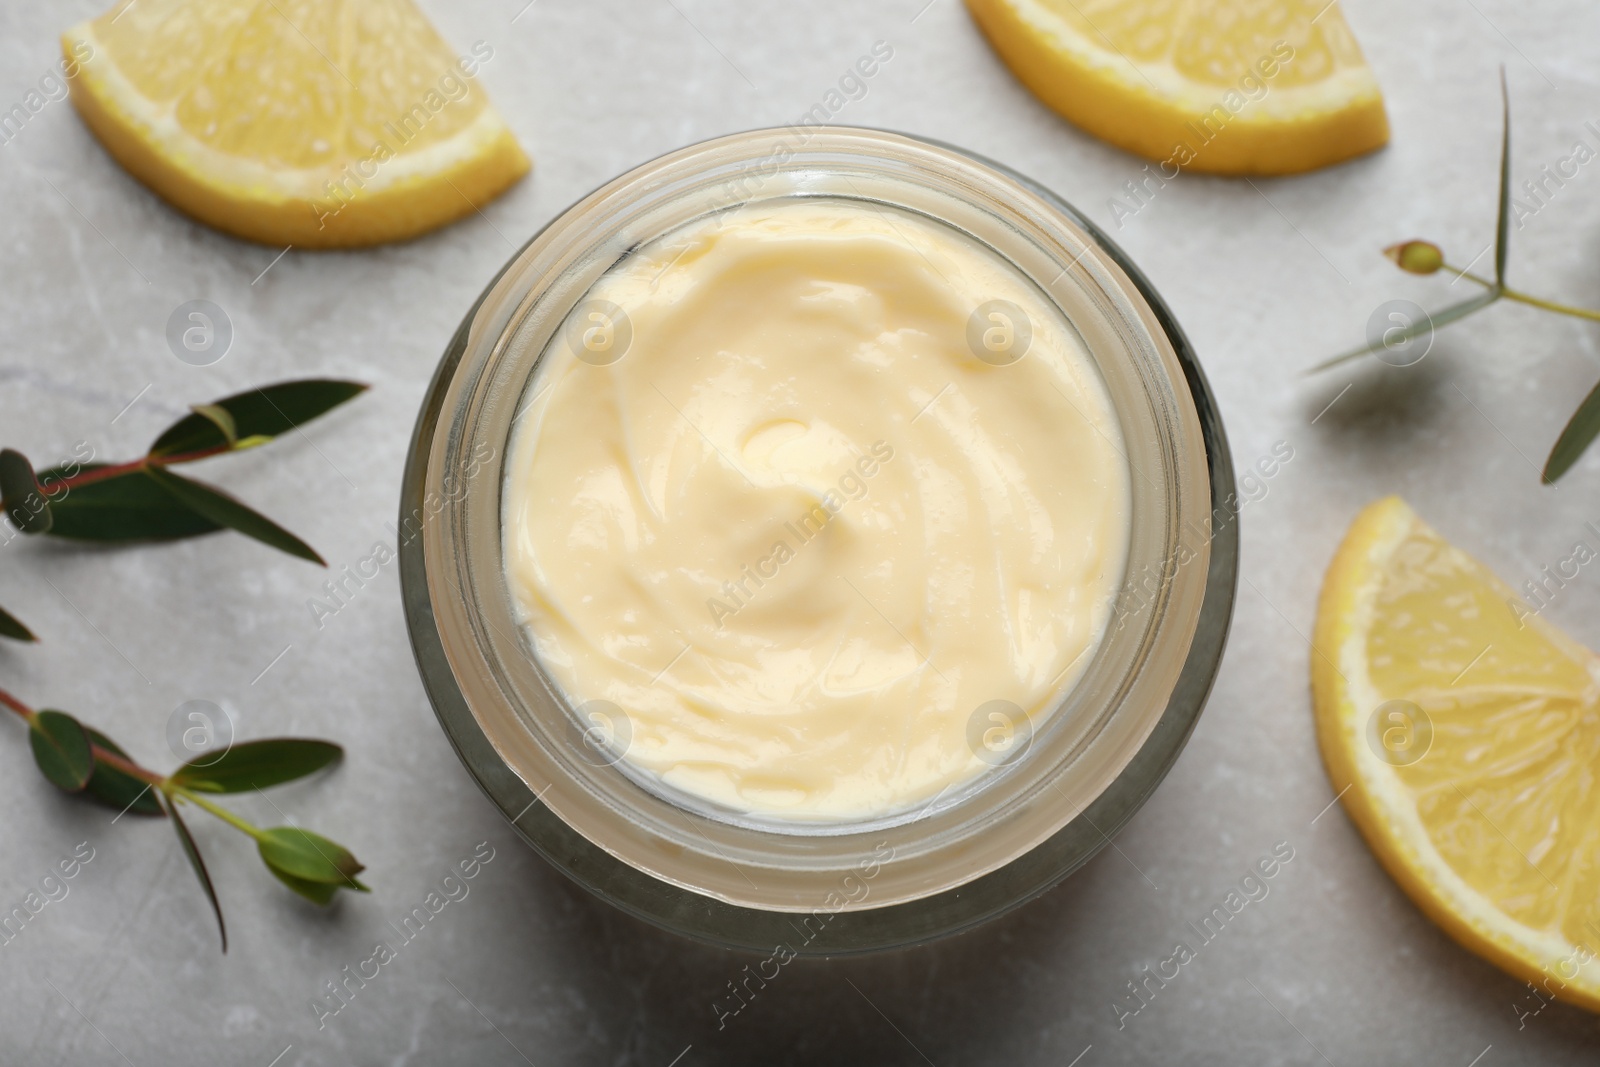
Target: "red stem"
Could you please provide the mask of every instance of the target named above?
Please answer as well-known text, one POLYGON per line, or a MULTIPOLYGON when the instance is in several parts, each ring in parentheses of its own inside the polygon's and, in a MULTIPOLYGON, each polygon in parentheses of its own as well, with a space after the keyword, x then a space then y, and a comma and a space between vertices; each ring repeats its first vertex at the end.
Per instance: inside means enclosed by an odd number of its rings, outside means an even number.
POLYGON ((26 720, 31 722, 33 711, 4 689, 0 689, 0 702, 26 720))
POLYGON ((232 446, 226 444, 206 449, 160 457, 147 456, 120 464, 111 465, 55 481, 49 490, 39 487, 46 497, 54 496, 57 490, 73 488, 127 474, 151 464, 167 465, 198 460, 229 451, 232 446))
MULTIPOLYGON (((158 788, 165 781, 165 777, 140 766, 130 760, 91 742, 91 753, 95 762, 109 766, 158 788)), ((4 689, 0 689, 0 703, 11 709, 25 720, 31 723, 35 712, 30 708, 4 689)))
POLYGON ((127 759, 105 749, 91 742, 92 755, 96 763, 103 764, 117 769, 130 776, 145 782, 151 786, 159 788, 165 780, 164 776, 148 770, 127 759))

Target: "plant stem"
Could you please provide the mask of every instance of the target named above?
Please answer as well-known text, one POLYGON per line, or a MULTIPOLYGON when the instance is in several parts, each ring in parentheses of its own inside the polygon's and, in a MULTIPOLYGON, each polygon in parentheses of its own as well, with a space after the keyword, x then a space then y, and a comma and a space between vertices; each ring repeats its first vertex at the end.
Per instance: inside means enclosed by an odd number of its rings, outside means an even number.
POLYGON ((1496 288, 1495 283, 1464 270, 1453 266, 1445 262, 1440 267, 1454 274, 1459 278, 1464 278, 1492 290, 1496 288))
POLYGON ((123 463, 110 465, 66 478, 53 480, 50 489, 44 491, 47 497, 53 495, 59 489, 70 489, 132 473, 148 465, 166 466, 172 464, 199 460, 231 450, 232 445, 222 445, 206 449, 160 457, 146 456, 123 463))
MULTIPOLYGON (((194 791, 168 783, 168 779, 96 744, 91 743, 91 753, 95 762, 118 770, 163 791, 171 799, 176 797, 192 803, 253 838, 259 840, 262 831, 225 809, 208 800, 194 791)), ((7 691, 0 687, 0 703, 14 712, 31 724, 35 715, 34 711, 7 691)))
POLYGON ((260 839, 262 831, 225 809, 208 800, 196 792, 177 786, 166 789, 169 797, 176 796, 193 803, 254 839, 260 839))
POLYGON ((91 743, 92 756, 96 763, 103 764, 119 770, 152 786, 159 787, 165 780, 164 776, 149 770, 96 744, 91 743))
POLYGON ((31 723, 33 715, 32 709, 28 707, 4 689, 0 689, 0 703, 16 713, 26 721, 31 723))
POLYGON ((1593 321, 1600 321, 1600 311, 1575 307, 1534 297, 1507 288, 1502 290, 1504 296, 1511 300, 1554 312, 1593 321))
POLYGON ((1539 298, 1505 287, 1446 263, 1441 268, 1456 275, 1483 286, 1491 291, 1498 290, 1499 294, 1507 299, 1557 313, 1594 321, 1600 321, 1600 310, 1581 308, 1539 298))
MULTIPOLYGON (((91 755, 95 762, 109 766, 153 786, 159 787, 165 781, 164 777, 96 744, 91 742, 91 755)), ((34 710, 30 708, 4 689, 0 689, 0 703, 11 709, 31 725, 35 715, 34 710)))

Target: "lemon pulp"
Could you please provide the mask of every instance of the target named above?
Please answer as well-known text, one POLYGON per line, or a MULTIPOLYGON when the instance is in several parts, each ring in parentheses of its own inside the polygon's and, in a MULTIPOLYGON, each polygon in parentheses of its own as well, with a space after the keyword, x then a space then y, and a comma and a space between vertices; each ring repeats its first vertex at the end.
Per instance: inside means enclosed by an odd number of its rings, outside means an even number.
POLYGON ((454 53, 410 0, 131 0, 63 34, 63 54, 79 68, 71 96, 87 125, 120 163, 180 210, 235 235, 268 243, 316 247, 352 246, 408 238, 472 212, 528 172, 529 162, 476 77, 494 51, 481 43, 461 57, 454 53))
POLYGON ((1228 174, 1288 174, 1335 163, 1375 149, 1388 141, 1388 127, 1380 90, 1336 2, 1287 0, 967 0, 968 9, 1014 74, 1046 104, 1088 132, 1160 164, 1169 179, 1183 169, 1228 174))
POLYGON ((1325 579, 1316 628, 1312 674, 1319 742, 1334 787, 1377 857, 1423 910, 1461 943, 1554 996, 1600 1010, 1600 865, 1595 854, 1600 825, 1596 775, 1600 768, 1600 678, 1596 656, 1537 615, 1484 566, 1444 540, 1396 497, 1370 504, 1354 522, 1325 579))

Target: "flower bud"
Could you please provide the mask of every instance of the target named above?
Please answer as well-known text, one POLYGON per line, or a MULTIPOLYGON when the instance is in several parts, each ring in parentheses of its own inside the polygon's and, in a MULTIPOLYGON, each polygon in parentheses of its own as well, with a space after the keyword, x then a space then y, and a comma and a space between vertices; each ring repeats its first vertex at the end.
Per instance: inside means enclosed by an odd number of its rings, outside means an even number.
POLYGON ((1427 241, 1412 240, 1386 248, 1383 254, 1394 262, 1403 270, 1415 274, 1424 275, 1436 272, 1443 266, 1443 254, 1439 247, 1427 241))

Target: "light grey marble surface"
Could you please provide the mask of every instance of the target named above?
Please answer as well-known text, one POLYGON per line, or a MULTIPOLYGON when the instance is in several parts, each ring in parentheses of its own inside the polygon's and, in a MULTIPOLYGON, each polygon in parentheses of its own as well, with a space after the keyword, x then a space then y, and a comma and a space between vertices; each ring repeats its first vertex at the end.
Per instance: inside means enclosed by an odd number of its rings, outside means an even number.
MULTIPOLYGON (((1063 886, 1012 916, 939 946, 848 961, 795 963, 720 1031, 711 1005, 749 959, 678 940, 594 901, 525 849, 480 795, 437 729, 410 660, 393 566, 319 630, 307 606, 325 574, 235 535, 116 552, 17 539, 0 549, 0 601, 36 626, 42 646, 0 648, 0 683, 32 702, 75 710, 156 766, 170 765, 165 724, 183 700, 209 699, 229 710, 242 737, 295 732, 345 741, 350 757, 334 774, 237 803, 260 822, 300 819, 355 847, 375 891, 319 913, 271 881, 238 834, 196 818, 231 928, 227 956, 169 829, 64 799, 37 777, 17 723, 0 725, 0 904, 9 909, 81 841, 95 858, 0 954, 0 1063, 31 1064, 773 1063, 1436 1064, 1593 1063, 1600 1022, 1559 1004, 1531 1017, 1522 985, 1458 948, 1417 911, 1376 864, 1331 796, 1309 720, 1307 635, 1323 567, 1358 506, 1392 491, 1515 583, 1564 557, 1600 515, 1600 454, 1589 455, 1557 490, 1538 486, 1536 468, 1567 414, 1600 374, 1596 328, 1505 305, 1441 335, 1426 361, 1405 371, 1368 365, 1310 381, 1300 371, 1357 339, 1375 306, 1397 296, 1438 307, 1465 286, 1402 276, 1377 254, 1392 239, 1428 235, 1465 261, 1490 242, 1498 140, 1496 66, 1508 66, 1520 178, 1600 138, 1600 11, 1587 2, 1349 0, 1345 9, 1386 91, 1394 143, 1374 157, 1307 177, 1251 183, 1184 175, 1118 228, 1109 201, 1143 164, 1076 131, 1042 108, 1003 70, 957 0, 743 5, 722 0, 424 0, 451 42, 494 47, 481 77, 538 164, 534 175, 481 215, 409 245, 351 254, 288 253, 234 241, 178 216, 110 162, 66 103, 48 103, 0 153, 4 219, 0 256, 0 440, 44 462, 87 440, 102 457, 133 455, 187 404, 284 377, 325 373, 373 382, 371 394, 297 438, 218 463, 209 474, 305 536, 338 567, 386 537, 416 403, 456 322, 514 245, 597 183, 658 153, 720 133, 797 119, 878 39, 895 55, 837 121, 901 129, 966 145, 1043 180, 1110 229, 1170 301, 1209 370, 1241 467, 1288 441, 1295 457, 1243 515, 1243 573, 1231 645, 1209 709, 1170 778, 1109 849, 1063 886), (1112 1003, 1277 842, 1295 857, 1230 927, 1121 1030, 1112 1003), (483 841, 494 853, 469 888, 322 1029, 310 1001, 483 841), (226 308, 237 334, 225 359, 202 369, 175 360, 163 336, 169 312, 196 297, 226 308)), ((1589 164, 1514 234, 1513 272, 1530 290, 1600 303, 1600 162, 1589 164)), ((98 11, 93 3, 12 3, 0 11, 0 110, 20 100, 53 63, 59 29, 98 11)), ((1596 577, 1586 570, 1548 612, 1591 646, 1600 642, 1596 577)))

